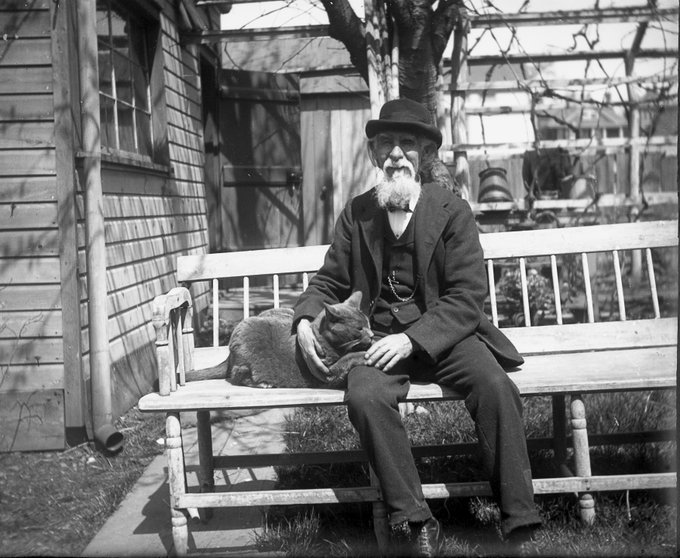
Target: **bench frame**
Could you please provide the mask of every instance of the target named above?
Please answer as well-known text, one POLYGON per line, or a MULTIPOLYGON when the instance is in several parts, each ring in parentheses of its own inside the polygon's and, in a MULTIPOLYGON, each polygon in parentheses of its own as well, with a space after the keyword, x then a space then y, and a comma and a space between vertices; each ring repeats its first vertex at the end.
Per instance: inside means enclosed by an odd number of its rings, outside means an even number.
MULTIPOLYGON (((588 524, 595 520, 594 491, 676 487, 676 473, 592 476, 591 472, 584 393, 676 388, 677 346, 677 318, 661 318, 651 249, 678 246, 677 221, 654 222, 484 234, 481 239, 488 271, 492 321, 498 326, 498 304, 495 291, 494 270, 499 261, 518 259, 524 314, 530 317, 527 258, 549 257, 554 292, 557 325, 530 325, 502 329, 526 357, 525 365, 510 374, 523 396, 552 395, 553 439, 528 441, 530 445, 552 448, 564 477, 534 480, 534 493, 578 493, 581 519, 588 524), (652 319, 626 320, 620 250, 638 250, 644 253, 654 315, 652 319), (585 282, 587 323, 564 324, 560 301, 558 257, 567 254, 579 254, 585 282), (597 252, 612 252, 620 321, 597 322, 597 294, 593 279, 597 252), (570 445, 574 454, 575 471, 569 471, 566 465, 570 445), (566 397, 569 401, 571 440, 567 434, 566 397), (615 362, 626 364, 621 370, 611 370, 615 362)), ((387 515, 376 476, 370 470, 370 486, 361 487, 214 493, 214 468, 367 460, 361 451, 302 454, 231 456, 213 455, 210 411, 286 407, 343 405, 343 391, 319 389, 258 389, 233 386, 221 379, 185 383, 185 371, 214 364, 226 358, 227 348, 219 346, 219 280, 243 276, 243 314, 250 315, 250 277, 272 275, 272 307, 280 306, 279 275, 301 272, 303 290, 309 277, 322 263, 327 245, 179 257, 178 281, 185 286, 198 281, 211 281, 213 308, 213 347, 194 348, 193 302, 187 287, 178 287, 154 299, 154 317, 159 373, 159 392, 144 396, 138 404, 141 411, 166 413, 167 450, 173 538, 177 555, 186 554, 188 546, 188 515, 196 518, 198 509, 221 507, 353 502, 372 502, 376 536, 381 549, 386 548, 388 537, 387 515), (197 411, 200 493, 187 491, 180 412, 197 411)), ((491 495, 488 482, 427 484, 422 487, 426 498, 491 495)), ((458 400, 460 395, 441 386, 413 384, 407 402, 458 400)), ((675 440, 674 430, 655 434, 639 433, 597 436, 593 443, 620 443, 631 440, 644 441, 675 440)), ((414 448, 414 455, 443 455, 471 450, 471 444, 414 448)))

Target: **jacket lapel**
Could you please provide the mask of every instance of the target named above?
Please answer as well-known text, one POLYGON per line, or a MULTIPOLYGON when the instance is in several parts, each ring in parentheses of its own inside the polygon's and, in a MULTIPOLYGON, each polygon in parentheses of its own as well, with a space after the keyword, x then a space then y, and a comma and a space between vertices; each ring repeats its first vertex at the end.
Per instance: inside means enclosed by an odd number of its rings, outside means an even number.
POLYGON ((378 207, 371 195, 366 204, 361 207, 361 212, 358 218, 360 230, 374 265, 374 281, 379 282, 382 272, 383 250, 383 243, 385 220, 385 212, 378 207))
POLYGON ((442 208, 443 200, 436 194, 436 190, 424 185, 422 190, 421 197, 416 208, 415 231, 415 248, 418 270, 421 280, 426 277, 426 273, 433 255, 435 246, 445 227, 449 217, 450 211, 446 208, 442 208))

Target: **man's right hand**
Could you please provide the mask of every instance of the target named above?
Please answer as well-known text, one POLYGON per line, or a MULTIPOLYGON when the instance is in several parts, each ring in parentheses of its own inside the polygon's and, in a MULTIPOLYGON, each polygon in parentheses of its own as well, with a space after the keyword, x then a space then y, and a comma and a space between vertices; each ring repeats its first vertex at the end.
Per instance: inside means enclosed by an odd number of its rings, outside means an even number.
POLYGON ((320 355, 323 356, 323 350, 316 338, 313 331, 309 320, 304 318, 299 321, 297 328, 297 342, 301 350, 302 355, 309 370, 316 378, 323 382, 328 382, 329 370, 321 360, 320 355))

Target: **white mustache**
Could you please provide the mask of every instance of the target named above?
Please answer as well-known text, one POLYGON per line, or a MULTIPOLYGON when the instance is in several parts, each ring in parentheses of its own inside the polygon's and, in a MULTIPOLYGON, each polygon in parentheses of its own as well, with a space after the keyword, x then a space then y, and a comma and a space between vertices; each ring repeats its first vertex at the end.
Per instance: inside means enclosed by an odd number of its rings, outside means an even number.
POLYGON ((415 175, 413 166, 407 160, 399 164, 393 164, 391 160, 387 159, 383 166, 383 171, 387 172, 387 169, 392 169, 397 170, 402 169, 406 169, 410 172, 411 176, 415 175))

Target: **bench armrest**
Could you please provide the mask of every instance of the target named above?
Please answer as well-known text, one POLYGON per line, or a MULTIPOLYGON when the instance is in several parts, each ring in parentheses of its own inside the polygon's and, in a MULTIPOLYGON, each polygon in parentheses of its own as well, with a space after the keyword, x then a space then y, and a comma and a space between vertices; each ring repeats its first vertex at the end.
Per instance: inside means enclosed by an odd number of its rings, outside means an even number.
POLYGON ((159 388, 159 395, 168 395, 177 389, 177 385, 185 385, 185 371, 193 369, 193 354, 194 348, 193 311, 192 298, 187 288, 177 287, 165 294, 157 296, 153 302, 153 323, 156 334, 156 346, 159 388))

